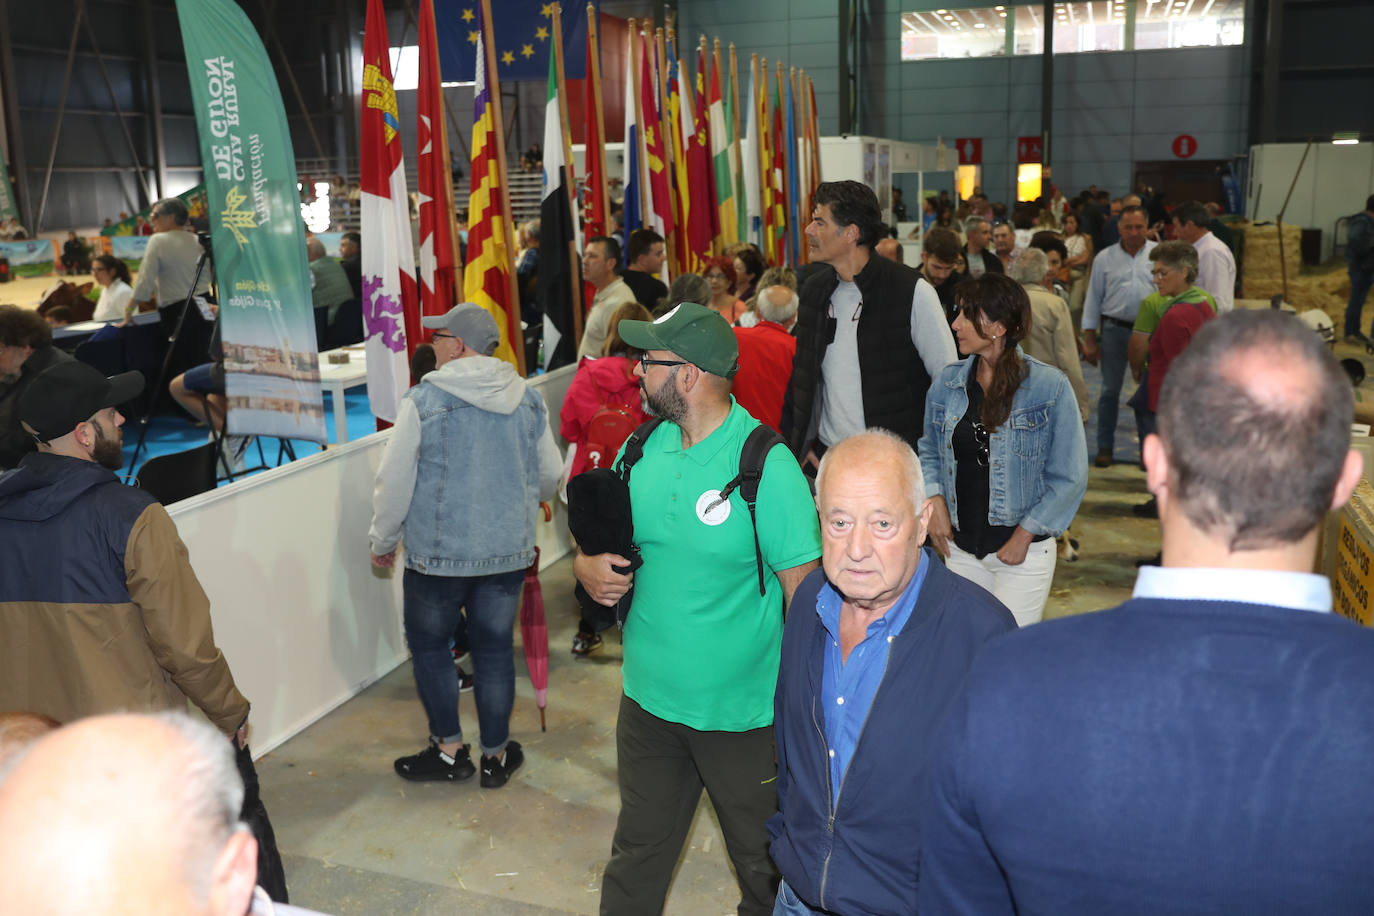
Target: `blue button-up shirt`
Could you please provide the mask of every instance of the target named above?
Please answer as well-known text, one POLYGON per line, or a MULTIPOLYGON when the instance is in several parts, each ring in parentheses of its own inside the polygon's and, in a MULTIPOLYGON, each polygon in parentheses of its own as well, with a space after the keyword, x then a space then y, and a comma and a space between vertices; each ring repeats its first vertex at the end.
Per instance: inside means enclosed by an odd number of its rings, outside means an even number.
POLYGON ((1153 281, 1149 253, 1156 243, 1148 240, 1133 257, 1118 244, 1103 249, 1093 260, 1088 291, 1085 298, 1082 325, 1084 330, 1097 330, 1103 315, 1133 323, 1142 300, 1156 291, 1153 281))
POLYGON ((929 561, 923 555, 915 575, 902 594, 883 616, 869 624, 864 639, 851 650, 847 661, 843 660, 840 643, 840 621, 843 598, 828 582, 821 588, 817 601, 817 613, 831 640, 825 651, 821 696, 830 764, 832 807, 839 794, 843 776, 854 753, 870 708, 886 671, 892 641, 901 631, 910 617, 926 575, 929 561))

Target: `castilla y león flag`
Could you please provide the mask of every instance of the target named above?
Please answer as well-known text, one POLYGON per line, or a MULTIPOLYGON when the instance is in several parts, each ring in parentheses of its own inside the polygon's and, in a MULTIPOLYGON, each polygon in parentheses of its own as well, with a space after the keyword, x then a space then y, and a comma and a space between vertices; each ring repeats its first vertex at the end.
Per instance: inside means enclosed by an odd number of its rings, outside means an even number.
POLYGON ((361 269, 369 402, 377 418, 394 423, 401 398, 410 385, 405 316, 419 314, 405 174, 403 164, 397 104, 392 81, 384 10, 380 0, 368 0, 364 51, 363 100, 361 122, 361 229, 364 240, 361 269))

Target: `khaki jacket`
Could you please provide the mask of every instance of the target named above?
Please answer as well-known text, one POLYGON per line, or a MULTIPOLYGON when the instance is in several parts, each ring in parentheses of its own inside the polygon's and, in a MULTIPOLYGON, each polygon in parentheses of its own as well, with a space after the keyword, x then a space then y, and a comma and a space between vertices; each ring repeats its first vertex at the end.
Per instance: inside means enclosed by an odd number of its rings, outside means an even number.
POLYGON ((0 476, 0 710, 44 713, 62 722, 103 712, 183 709, 191 700, 219 730, 231 735, 248 715, 249 704, 237 688, 224 656, 214 643, 207 598, 190 565, 187 551, 165 509, 144 492, 121 484, 112 473, 89 462, 42 453, 26 457, 20 468, 0 476))

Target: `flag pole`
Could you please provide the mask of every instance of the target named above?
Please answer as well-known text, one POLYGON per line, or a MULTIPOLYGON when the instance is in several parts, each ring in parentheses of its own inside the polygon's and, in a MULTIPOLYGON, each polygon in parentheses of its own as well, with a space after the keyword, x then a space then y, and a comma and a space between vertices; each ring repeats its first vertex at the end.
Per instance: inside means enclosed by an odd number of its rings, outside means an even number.
MULTIPOLYGON (((601 160, 604 168, 605 159, 604 150, 605 139, 604 108, 602 98, 602 75, 600 61, 600 46, 596 6, 589 2, 587 6, 588 30, 588 37, 594 49, 591 59, 592 73, 587 75, 594 83, 595 113, 598 141, 602 147, 601 160)), ((600 189, 592 189, 592 193, 600 196, 602 212, 608 221, 611 213, 609 202, 608 181, 603 173, 600 189)))
MULTIPOLYGON (((509 308, 515 309, 517 316, 520 302, 513 256, 515 251, 508 186, 504 122, 497 72, 490 0, 481 0, 482 8, 483 40, 487 69, 490 80, 488 87, 489 102, 492 106, 496 152, 496 167, 501 207, 501 220, 505 239, 508 283, 509 287, 509 308)), ((516 361, 516 368, 522 377, 526 375, 523 340, 507 340, 516 361)), ((507 335, 512 324, 512 315, 507 315, 506 323, 507 335)), ((520 323, 516 320, 514 324, 518 328, 520 323)))
MULTIPOLYGON (((452 289, 455 299, 461 300, 465 279, 465 266, 460 257, 460 236, 457 224, 456 210, 448 134, 447 106, 441 82, 440 91, 441 100, 445 103, 439 106, 437 116, 440 122, 437 131, 431 127, 431 138, 438 137, 439 143, 438 155, 442 156, 448 205, 446 217, 450 225, 450 244, 454 268, 453 285, 452 289)), ((452 307, 450 302, 445 308, 452 307)))
MULTIPOLYGON (((555 69, 558 98, 561 140, 563 148, 564 166, 567 171, 564 183, 569 202, 569 209, 575 228, 579 217, 576 195, 575 169, 572 155, 561 24, 561 3, 553 3, 552 8, 553 44, 552 51, 555 56, 555 69)), ((582 332, 582 285, 580 263, 580 254, 577 250, 577 231, 568 242, 570 265, 573 276, 572 284, 573 310, 574 352, 580 347, 582 332)))
MULTIPOLYGON (((641 93, 642 89, 639 82, 640 44, 637 40, 636 21, 633 17, 628 20, 627 36, 630 79, 633 89, 636 124, 642 117, 641 93)), ((635 160, 638 173, 635 177, 639 188, 641 223, 647 226, 649 213, 649 193, 647 177, 647 146, 642 142, 644 126, 641 126, 636 141, 635 160)), ((626 149, 625 160, 627 164, 631 161, 629 151, 626 149)), ((626 241, 628 249, 628 235, 626 241)))
POLYGON ((736 210, 737 236, 739 241, 748 241, 747 203, 743 190, 742 146, 743 142, 740 131, 737 54, 734 42, 729 45, 729 64, 731 87, 734 144, 731 155, 734 183, 733 192, 737 200, 736 210))
POLYGON ((763 209, 762 230, 765 256, 772 263, 781 263, 772 222, 776 193, 774 187, 773 150, 775 143, 769 97, 769 72, 766 57, 760 56, 759 61, 759 98, 757 102, 761 121, 759 151, 761 164, 762 188, 761 196, 763 209))
MULTIPOLYGON (((673 153, 670 115, 667 100, 667 74, 664 29, 660 27, 655 29, 655 43, 660 125, 660 135, 664 148, 666 170, 673 153)), ((685 231, 678 210, 673 176, 675 172, 669 171, 669 206, 673 215, 674 231, 668 234, 665 247, 668 252, 675 252, 676 235, 678 231, 685 231)), ((689 267, 685 264, 679 264, 677 273, 686 272, 689 267)))
MULTIPOLYGON (((806 147, 805 137, 806 121, 799 91, 800 79, 800 71, 793 66, 789 73, 792 90, 792 102, 794 122, 797 128, 796 147, 795 151, 798 193, 799 198, 796 203, 797 212, 800 220, 805 196, 805 171, 807 166, 808 154, 804 151, 806 147)), ((801 244, 799 239, 796 256, 799 263, 809 263, 809 247, 801 244)))

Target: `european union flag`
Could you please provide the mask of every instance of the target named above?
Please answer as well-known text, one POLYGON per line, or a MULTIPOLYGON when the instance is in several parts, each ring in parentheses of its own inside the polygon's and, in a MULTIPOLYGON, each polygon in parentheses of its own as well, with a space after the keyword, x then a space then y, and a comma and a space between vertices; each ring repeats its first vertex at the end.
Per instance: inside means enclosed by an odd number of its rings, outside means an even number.
MULTIPOLYGON (((585 79, 587 27, 586 0, 498 0, 491 5, 497 75, 501 81, 547 80, 554 6, 560 6, 566 78, 585 79)), ((475 61, 479 0, 435 0, 435 13, 442 77, 445 82, 470 82, 475 80, 475 61)), ((599 0, 593 1, 599 16, 599 0)))

